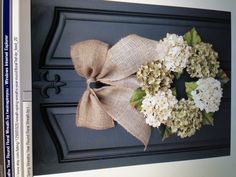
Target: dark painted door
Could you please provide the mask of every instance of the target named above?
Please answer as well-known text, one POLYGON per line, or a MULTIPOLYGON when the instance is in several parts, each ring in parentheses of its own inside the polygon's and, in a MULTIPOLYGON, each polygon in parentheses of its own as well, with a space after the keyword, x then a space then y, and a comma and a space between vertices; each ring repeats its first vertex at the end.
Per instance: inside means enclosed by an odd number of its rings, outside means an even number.
POLYGON ((213 43, 215 48, 219 53, 222 67, 230 76, 231 58, 230 13, 224 12, 156 6, 116 3, 112 2, 65 0, 32 0, 32 58, 33 90, 33 129, 34 175, 53 173, 119 166, 177 160, 200 158, 225 155, 229 155, 230 139, 230 82, 224 89, 224 96, 220 110, 216 114, 214 127, 206 126, 194 136, 188 139, 181 139, 174 136, 162 143, 158 130, 153 128, 149 148, 144 153, 143 145, 129 134, 118 124, 112 129, 101 131, 97 131, 84 128, 76 128, 75 123, 75 111, 78 102, 86 88, 86 81, 77 75, 73 68, 69 54, 70 46, 76 42, 88 39, 96 39, 101 40, 111 45, 117 42, 120 38, 133 33, 152 39, 159 39, 165 36, 166 32, 182 34, 194 26, 198 29, 204 40, 213 43))

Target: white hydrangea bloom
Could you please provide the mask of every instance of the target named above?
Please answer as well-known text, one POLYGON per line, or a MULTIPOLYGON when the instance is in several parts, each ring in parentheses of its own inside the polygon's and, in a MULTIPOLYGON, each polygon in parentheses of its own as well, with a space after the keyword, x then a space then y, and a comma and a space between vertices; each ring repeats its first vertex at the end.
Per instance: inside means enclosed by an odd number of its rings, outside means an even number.
POLYGON ((151 126, 155 127, 159 127, 161 124, 162 123, 166 123, 167 121, 171 116, 171 112, 173 107, 177 102, 177 100, 175 96, 173 96, 172 92, 169 88, 166 92, 160 90, 154 95, 147 94, 142 102, 142 109, 141 111, 146 119, 146 123, 151 126))
POLYGON ((188 58, 190 57, 191 53, 191 48, 183 38, 182 36, 179 36, 175 34, 171 34, 167 33, 166 37, 160 42, 164 44, 164 45, 168 47, 168 51, 167 54, 162 60, 167 69, 177 73, 182 72, 185 67, 186 69, 186 67, 188 63, 188 58))
POLYGON ((215 112, 219 110, 219 108, 222 96, 222 92, 221 83, 217 80, 211 77, 203 79, 199 79, 197 82, 197 88, 191 92, 191 94, 193 98, 195 104, 201 111, 204 110, 208 113, 211 112, 215 112))

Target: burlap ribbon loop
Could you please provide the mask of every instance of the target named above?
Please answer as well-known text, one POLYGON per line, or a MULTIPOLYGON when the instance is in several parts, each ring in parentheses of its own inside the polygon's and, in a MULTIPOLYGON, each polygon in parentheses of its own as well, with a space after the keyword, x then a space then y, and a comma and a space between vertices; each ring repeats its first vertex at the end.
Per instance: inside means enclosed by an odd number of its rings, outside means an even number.
POLYGON ((96 80, 94 78, 91 78, 87 79, 86 83, 87 81, 87 88, 91 88, 90 84, 91 86, 91 83, 96 83, 96 80))
POLYGON ((160 59, 166 52, 166 48, 156 41, 140 37, 136 35, 130 35, 122 39, 109 49, 109 45, 97 40, 88 40, 74 44, 71 48, 71 56, 76 72, 87 79, 88 88, 84 93, 77 108, 76 119, 76 123, 78 127, 85 127, 100 130, 114 127, 114 121, 118 122, 126 130, 139 140, 146 146, 147 146, 150 136, 151 131, 149 126, 145 122, 144 117, 129 105, 129 100, 134 89, 138 88, 138 84, 133 74, 137 71, 141 64, 142 64, 155 59, 160 59), (89 84, 97 81, 110 85, 97 89, 90 89, 89 84))

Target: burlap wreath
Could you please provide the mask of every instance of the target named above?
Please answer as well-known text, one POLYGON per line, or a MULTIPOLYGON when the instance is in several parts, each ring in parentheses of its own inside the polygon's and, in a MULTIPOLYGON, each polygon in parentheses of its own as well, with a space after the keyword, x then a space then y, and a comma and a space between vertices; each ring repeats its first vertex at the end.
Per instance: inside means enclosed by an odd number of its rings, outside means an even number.
POLYGON ((74 44, 71 48, 71 56, 76 72, 87 80, 88 87, 81 98, 77 108, 76 119, 76 123, 78 127, 85 127, 98 130, 102 130, 114 127, 114 120, 118 123, 132 135, 143 143, 146 147, 149 141, 151 129, 145 122, 143 115, 135 110, 129 103, 130 98, 132 93, 139 85, 134 75, 142 64, 146 63, 153 60, 163 58, 166 54, 167 50, 165 46, 157 41, 148 39, 135 35, 130 35, 122 39, 109 49, 109 45, 103 42, 96 40, 90 40, 84 41, 74 44), (96 89, 89 86, 91 82, 95 82, 97 81, 110 85, 96 89))

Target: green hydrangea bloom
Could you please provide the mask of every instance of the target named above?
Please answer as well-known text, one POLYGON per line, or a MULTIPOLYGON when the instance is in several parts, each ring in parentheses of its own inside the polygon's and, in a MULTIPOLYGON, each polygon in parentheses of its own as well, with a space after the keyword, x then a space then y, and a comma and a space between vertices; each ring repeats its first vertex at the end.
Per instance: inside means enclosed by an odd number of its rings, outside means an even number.
POLYGON ((193 77, 201 78, 214 77, 215 77, 218 72, 219 67, 218 54, 217 52, 213 50, 212 45, 212 44, 201 42, 200 43, 195 45, 192 49, 192 54, 189 59, 189 62, 187 66, 187 71, 193 79, 193 77))
POLYGON ((172 133, 175 133, 182 138, 190 137, 195 134, 196 130, 200 129, 202 125, 203 117, 203 116, 200 110, 195 105, 193 101, 189 100, 182 99, 173 107, 172 112, 172 118, 167 122, 167 126, 171 128, 172 133))
POLYGON ((139 82, 142 89, 148 94, 154 95, 159 89, 163 91, 168 91, 166 90, 170 88, 170 84, 172 83, 173 76, 170 71, 168 71, 160 61, 153 61, 141 66, 138 71, 136 75, 137 79, 139 82))

